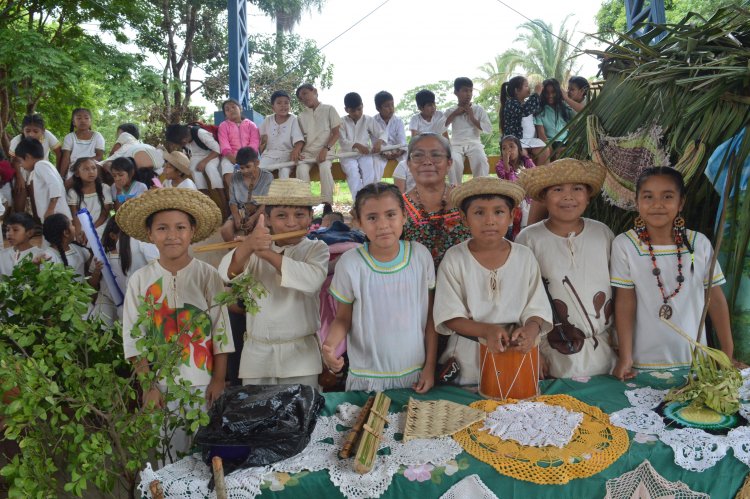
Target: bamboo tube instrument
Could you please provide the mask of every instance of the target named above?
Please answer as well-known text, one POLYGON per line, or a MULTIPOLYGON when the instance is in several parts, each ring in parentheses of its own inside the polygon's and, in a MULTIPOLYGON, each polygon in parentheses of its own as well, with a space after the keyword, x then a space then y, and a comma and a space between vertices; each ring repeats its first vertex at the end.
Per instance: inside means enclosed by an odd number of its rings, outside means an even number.
MULTIPOLYGON (((197 253, 229 249, 235 248, 241 244, 242 240, 235 240, 226 242, 209 244, 201 246, 194 247, 193 252, 197 253)), ((308 233, 308 230, 304 229, 301 230, 271 235, 271 240, 276 241, 294 238, 304 236, 308 233)))
MULTIPOLYGON (((306 158, 296 162, 290 161, 275 164, 262 167, 266 170, 273 171, 282 168, 295 166, 300 163, 316 163, 318 159, 312 158, 306 158)), ((355 151, 356 152, 345 152, 337 154, 329 154, 326 159, 329 160, 343 159, 360 156, 361 154, 355 151)), ((402 144, 398 145, 383 146, 379 152, 386 152, 401 149, 407 147, 407 144, 402 144)))
POLYGON ((383 392, 378 392, 375 397, 372 408, 370 410, 367 423, 363 427, 364 430, 360 439, 354 463, 354 470, 358 473, 363 474, 369 472, 372 468, 382 435, 383 429, 387 420, 387 416, 391 401, 383 392))

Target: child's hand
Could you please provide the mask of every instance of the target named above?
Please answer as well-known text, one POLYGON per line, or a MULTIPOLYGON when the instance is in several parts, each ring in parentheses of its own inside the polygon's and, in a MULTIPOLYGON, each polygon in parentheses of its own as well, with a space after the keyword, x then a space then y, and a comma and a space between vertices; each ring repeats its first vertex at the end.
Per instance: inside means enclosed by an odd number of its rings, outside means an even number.
POLYGON ((474 117, 473 109, 472 108, 471 103, 469 103, 464 107, 464 111, 467 116, 469 119, 473 119, 474 117))
POLYGON ((430 369, 423 369, 417 382, 413 384, 412 388, 413 388, 415 392, 422 394, 427 393, 434 385, 434 371, 430 369))
POLYGON ((538 82, 535 86, 534 89, 534 93, 539 94, 541 94, 543 89, 543 87, 542 82, 538 82))
POLYGON ((104 266, 104 263, 97 258, 94 258, 94 268, 92 272, 92 274, 101 274, 101 272, 104 266))
POLYGON ((157 387, 153 387, 148 391, 143 393, 142 398, 142 406, 146 409, 162 409, 164 406, 164 400, 163 395, 157 387))
POLYGON ((381 148, 384 144, 381 140, 377 140, 373 146, 372 148, 372 152, 373 154, 377 154, 380 152, 381 148))
POLYGON ((265 212, 265 207, 264 205, 258 208, 250 217, 248 217, 240 227, 249 233, 253 231, 257 225, 260 215, 265 212))
POLYGON ((332 346, 323 344, 322 349, 323 360, 325 364, 332 372, 337 373, 343 369, 344 365, 344 361, 343 357, 336 357, 335 352, 335 348, 332 346))
POLYGON ((537 336, 541 333, 541 328, 537 322, 530 322, 529 323, 514 330, 511 336, 510 345, 512 345, 511 349, 527 353, 535 346, 537 336))
POLYGON ((211 407, 211 406, 219 397, 223 392, 225 388, 225 384, 223 380, 217 378, 217 379, 212 378, 206 389, 205 393, 205 397, 207 402, 207 407, 211 407))
POLYGON ((637 375, 636 371, 632 369, 632 360, 619 358, 616 365, 612 372, 612 375, 622 381, 633 378, 637 375))
POLYGON ((199 161, 196 166, 196 170, 199 172, 204 172, 208 161, 207 162, 205 158, 204 160, 199 161))
POLYGON ((370 153, 369 149, 365 146, 361 144, 357 143, 353 144, 353 149, 357 151, 361 154, 362 154, 366 155, 370 153))
POLYGON ((263 213, 258 216, 258 220, 251 234, 245 238, 242 244, 249 248, 253 252, 260 252, 268 250, 271 248, 272 241, 269 228, 265 224, 265 217, 263 213))
POLYGON ((485 334, 486 346, 491 353, 500 353, 505 351, 506 347, 510 340, 507 330, 503 327, 499 325, 494 325, 486 330, 485 334))
POLYGON ((316 159, 318 163, 321 163, 326 161, 327 159, 327 155, 329 151, 324 147, 319 152, 316 159))
POLYGON ((293 149, 290 154, 290 161, 297 163, 301 158, 302 160, 302 156, 301 152, 296 149, 293 149))

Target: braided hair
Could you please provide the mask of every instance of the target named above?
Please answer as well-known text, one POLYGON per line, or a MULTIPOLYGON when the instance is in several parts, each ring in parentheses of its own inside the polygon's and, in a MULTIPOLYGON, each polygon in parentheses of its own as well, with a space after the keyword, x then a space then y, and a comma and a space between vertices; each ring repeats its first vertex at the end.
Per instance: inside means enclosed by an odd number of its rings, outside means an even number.
POLYGON ((125 232, 121 230, 114 217, 111 217, 106 224, 102 237, 102 244, 106 252, 113 252, 119 249, 118 253, 120 258, 120 266, 124 275, 127 275, 132 262, 130 243, 130 237, 125 232))
MULTIPOLYGON (((80 210, 82 204, 84 199, 83 186, 83 182, 81 178, 75 174, 84 163, 90 160, 94 162, 94 158, 78 158, 72 166, 71 170, 73 173, 73 181, 72 188, 79 198, 76 206, 76 210, 80 210)), ((101 213, 105 213, 105 200, 103 190, 103 184, 100 177, 97 175, 95 182, 96 193, 101 207, 101 213)))
POLYGON ((70 266, 69 265, 64 247, 64 232, 70 228, 70 220, 64 214, 56 213, 45 218, 43 225, 43 236, 45 240, 59 252, 61 260, 65 266, 70 266))

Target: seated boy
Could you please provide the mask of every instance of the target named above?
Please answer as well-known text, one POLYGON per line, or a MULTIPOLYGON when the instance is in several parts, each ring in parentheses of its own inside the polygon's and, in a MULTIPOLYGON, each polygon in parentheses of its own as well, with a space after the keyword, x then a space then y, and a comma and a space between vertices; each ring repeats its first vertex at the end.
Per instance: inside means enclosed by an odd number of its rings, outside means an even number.
POLYGON ((46 258, 44 250, 31 244, 31 238, 35 235, 34 230, 35 225, 32 216, 24 212, 16 212, 9 216, 6 222, 7 230, 7 242, 11 247, 0 250, 0 275, 10 275, 17 264, 27 257, 37 260, 39 257, 46 258))
MULTIPOLYGON (((403 121, 397 116, 395 116, 395 108, 393 95, 386 91, 381 91, 376 94, 374 99, 377 112, 379 113, 374 116, 375 123, 385 131, 385 145, 390 146, 406 144, 405 130, 403 121)), ((373 163, 375 176, 374 182, 378 182, 382 179, 385 167, 389 160, 399 160, 405 157, 406 147, 389 151, 382 152, 373 155, 373 163)))
POLYGON ((239 246, 224 257, 219 266, 219 272, 224 279, 229 281, 244 273, 251 273, 269 293, 258 300, 259 312, 255 315, 248 313, 246 334, 239 367, 239 376, 244 384, 303 384, 318 387, 318 376, 322 370, 322 361, 316 335, 320 322, 319 291, 328 273, 329 252, 326 243, 298 236, 272 241, 271 234, 280 234, 308 229, 312 220, 312 206, 320 204, 320 198, 311 194, 309 183, 298 179, 277 179, 272 182, 267 196, 256 196, 256 201, 265 207, 265 213, 260 215, 254 230, 239 246))
POLYGON ((513 212, 524 197, 524 190, 517 184, 491 177, 482 177, 473 179, 453 190, 450 195, 452 207, 459 207, 463 222, 470 230, 472 238, 456 245, 447 251, 438 271, 434 308, 434 320, 438 333, 450 335, 447 347, 439 363, 443 363, 450 357, 455 357, 460 367, 457 383, 463 385, 478 384, 480 371, 478 339, 483 339, 492 354, 511 349, 527 352, 537 344, 540 336, 552 329, 552 313, 541 278, 540 269, 532 252, 526 247, 508 241, 504 237, 513 219, 513 212))
MULTIPOLYGON (((261 155, 260 168, 266 170, 274 164, 297 160, 304 144, 304 138, 296 116, 290 113, 291 105, 289 95, 283 91, 275 91, 271 96, 270 100, 274 114, 266 116, 259 129, 261 140, 259 150, 261 155)), ((278 169, 278 178, 290 178, 291 166, 278 169)))
POLYGON ((457 106, 448 109, 445 113, 446 117, 445 126, 451 126, 451 152, 453 160, 453 171, 448 174, 452 184, 461 184, 464 168, 464 159, 468 157, 473 177, 487 176, 489 172, 489 164, 480 137, 480 133, 492 133, 492 127, 488 115, 480 105, 471 103, 473 92, 473 82, 469 78, 459 77, 454 80, 454 92, 458 101, 457 106))
MULTIPOLYGON (((303 134, 305 143, 299 158, 311 160, 318 164, 321 186, 321 194, 323 202, 327 205, 324 211, 329 212, 333 199, 334 180, 331 171, 332 162, 328 158, 328 154, 339 139, 341 120, 333 106, 324 104, 319 101, 317 90, 310 84, 304 84, 296 89, 296 97, 302 104, 304 108, 302 112, 298 117, 299 126, 303 134)), ((296 177, 308 182, 310 178, 309 172, 313 163, 302 162, 297 165, 296 177)))
POLYGON ((35 138, 22 138, 15 150, 15 154, 24 169, 29 172, 34 172, 32 185, 35 213, 42 223, 45 218, 55 213, 60 213, 72 219, 71 211, 66 201, 66 192, 62 178, 56 168, 48 161, 43 159, 44 155, 43 145, 35 138))
POLYGON ((355 199, 357 192, 365 185, 375 182, 375 174, 373 162, 373 157, 378 154, 386 138, 386 131, 377 125, 372 117, 363 114, 363 104, 361 96, 354 91, 345 95, 344 104, 347 115, 342 117, 342 124, 339 142, 342 153, 359 152, 359 156, 340 159, 341 167, 346 175, 352 198, 355 199))

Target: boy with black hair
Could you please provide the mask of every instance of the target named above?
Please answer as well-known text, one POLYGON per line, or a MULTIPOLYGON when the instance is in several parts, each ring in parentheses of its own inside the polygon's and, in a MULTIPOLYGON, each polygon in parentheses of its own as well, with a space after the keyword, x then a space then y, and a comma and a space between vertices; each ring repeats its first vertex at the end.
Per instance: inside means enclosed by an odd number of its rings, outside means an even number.
MULTIPOLYGON (((403 121, 397 116, 395 116, 395 108, 393 95, 386 91, 379 91, 374 98, 375 106, 378 113, 374 117, 375 123, 385 131, 385 145, 389 146, 406 144, 405 130, 403 121)), ((406 147, 390 151, 381 152, 378 154, 373 155, 374 177, 374 182, 379 182, 383 175, 386 164, 390 160, 398 160, 405 157, 406 147)))
POLYGON ((473 177, 487 176, 489 172, 489 164, 480 137, 481 133, 492 133, 492 127, 489 117, 481 106, 471 103, 473 92, 473 82, 469 78, 459 77, 454 80, 454 92, 458 101, 457 105, 445 111, 446 118, 445 127, 451 126, 451 153, 454 161, 452 170, 448 174, 451 183, 457 185, 461 184, 464 166, 464 159, 468 157, 473 177))
MULTIPOLYGON (((297 161, 305 143, 304 138, 297 117, 290 113, 291 105, 289 93, 278 89, 271 96, 270 100, 274 114, 266 116, 259 129, 261 140, 259 149, 260 157, 260 168, 265 170, 272 165, 289 161, 297 161)), ((278 178, 289 178, 291 171, 290 167, 278 169, 278 178)))
POLYGON ((35 234, 34 228, 35 224, 33 218, 28 214, 24 212, 16 212, 8 217, 6 222, 7 230, 7 240, 11 247, 0 250, 0 275, 10 275, 15 267, 25 258, 29 256, 35 260, 40 256, 45 257, 45 253, 42 249, 31 244, 31 239, 35 234))
POLYGON ((375 172, 373 162, 373 157, 378 154, 386 138, 386 130, 376 124, 375 120, 371 117, 363 114, 363 102, 361 97, 358 93, 352 92, 345 95, 344 104, 347 115, 342 117, 340 144, 341 152, 359 152, 360 156, 340 159, 342 169, 346 175, 352 199, 356 197, 357 192, 365 185, 375 182, 375 172))
POLYGON ((432 133, 441 134, 448 138, 445 126, 445 117, 444 113, 436 108, 435 94, 431 90, 423 89, 415 94, 415 99, 419 112, 413 115, 410 120, 410 131, 412 137, 425 133, 432 133))
POLYGON ((209 186, 217 191, 222 203, 222 207, 227 206, 227 201, 220 166, 220 147, 213 134, 197 125, 192 126, 177 124, 172 124, 167 126, 165 137, 166 141, 182 148, 185 153, 190 159, 190 168, 193 173, 193 178, 197 188, 204 194, 208 194, 209 186))
POLYGON ((44 160, 44 150, 40 141, 34 138, 23 137, 15 150, 15 155, 20 161, 22 167, 28 172, 34 172, 33 180, 31 184, 34 203, 35 215, 43 222, 45 218, 55 213, 60 213, 71 219, 72 217, 69 207, 66 201, 66 192, 62 178, 56 168, 48 161, 44 160))

